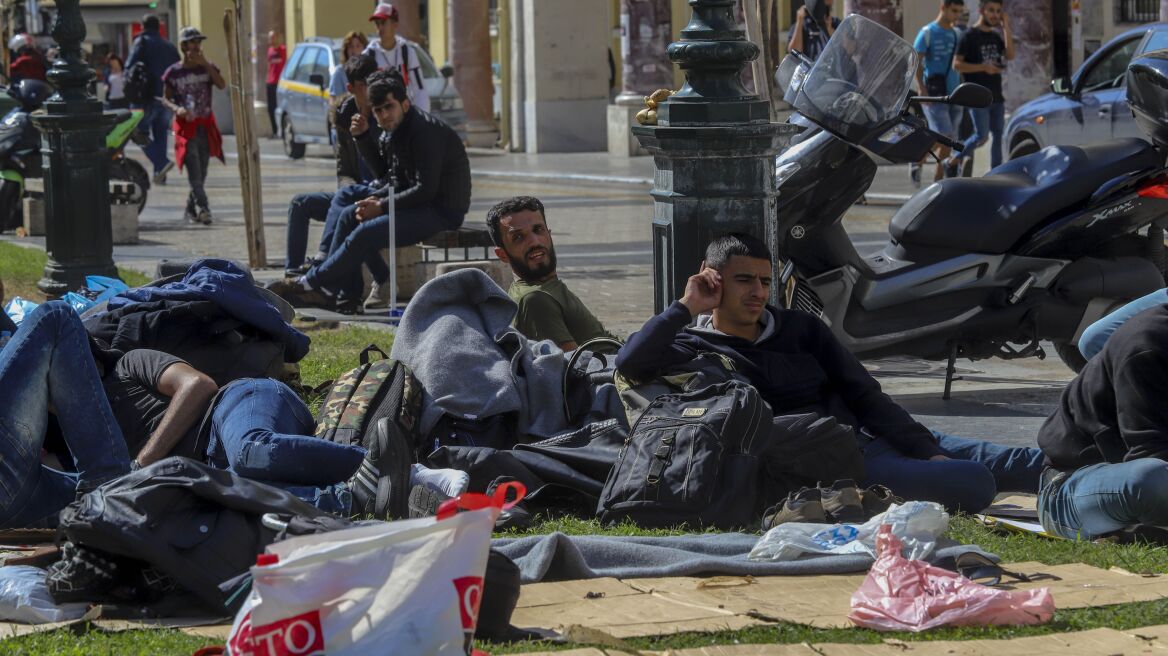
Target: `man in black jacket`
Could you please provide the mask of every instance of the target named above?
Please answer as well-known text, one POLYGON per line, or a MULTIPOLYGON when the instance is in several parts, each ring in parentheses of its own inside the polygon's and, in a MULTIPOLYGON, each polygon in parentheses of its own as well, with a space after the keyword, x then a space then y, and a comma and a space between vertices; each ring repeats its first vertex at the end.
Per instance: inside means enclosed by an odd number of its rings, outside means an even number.
POLYGON ((1071 539, 1089 539, 1135 527, 1168 527, 1168 386, 1168 348, 1168 306, 1159 305, 1137 315, 1121 326, 1062 393, 1059 406, 1039 431, 1038 443, 1046 457, 1038 503, 1039 517, 1046 531, 1071 539))
POLYGON ((666 367, 688 362, 701 352, 717 351, 731 358, 778 415, 813 412, 855 427, 864 455, 867 485, 882 483, 904 498, 939 502, 948 508, 976 512, 988 506, 999 491, 1036 492, 1042 455, 1036 448, 1012 448, 940 434, 923 427, 881 390, 880 385, 819 319, 802 311, 780 310, 766 304, 771 284, 771 253, 761 241, 748 235, 732 234, 710 243, 701 271, 689 279, 683 297, 632 335, 617 356, 617 369, 628 378, 644 381, 666 367))
MULTIPOLYGON (((332 294, 325 290, 342 291, 348 299, 360 296, 359 266, 366 255, 387 246, 389 234, 388 195, 393 192, 395 242, 399 247, 418 243, 434 234, 461 226, 470 204, 471 183, 469 161, 464 147, 456 132, 440 120, 413 107, 409 101, 403 81, 397 71, 387 71, 369 86, 369 99, 378 124, 384 132, 380 140, 391 156, 392 168, 383 176, 376 170, 374 174, 391 179, 389 184, 342 213, 328 258, 296 281, 277 281, 268 288, 296 305, 329 305, 333 303, 332 294)), ((375 143, 371 137, 353 130, 366 163, 372 163, 365 155, 375 143)))

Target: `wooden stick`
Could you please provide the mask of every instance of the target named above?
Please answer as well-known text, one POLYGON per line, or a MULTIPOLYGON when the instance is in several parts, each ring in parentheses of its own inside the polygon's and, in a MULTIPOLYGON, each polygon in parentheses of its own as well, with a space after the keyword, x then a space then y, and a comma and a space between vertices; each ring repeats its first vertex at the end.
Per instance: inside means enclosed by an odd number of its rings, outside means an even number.
POLYGON ((233 6, 224 10, 224 26, 228 49, 229 69, 231 73, 230 89, 237 146, 249 264, 254 269, 267 267, 266 245, 263 228, 261 176, 258 143, 255 137, 254 113, 251 109, 253 102, 250 98, 253 94, 241 55, 244 49, 240 20, 243 10, 240 0, 233 0, 233 6))
POLYGON ((771 76, 767 74, 766 57, 766 45, 761 23, 761 9, 760 0, 743 0, 743 7, 746 25, 747 39, 760 47, 759 55, 751 63, 751 69, 756 94, 762 99, 767 101, 771 122, 775 121, 777 116, 771 92, 771 76))

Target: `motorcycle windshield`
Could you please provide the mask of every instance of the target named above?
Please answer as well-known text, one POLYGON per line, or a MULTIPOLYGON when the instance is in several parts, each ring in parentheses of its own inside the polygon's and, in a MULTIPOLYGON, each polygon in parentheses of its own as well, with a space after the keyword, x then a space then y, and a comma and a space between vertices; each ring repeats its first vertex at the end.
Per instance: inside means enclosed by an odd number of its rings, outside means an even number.
POLYGON ((908 97, 917 66, 917 54, 906 41, 877 23, 858 15, 853 15, 846 18, 834 32, 823 51, 799 87, 793 104, 795 109, 813 121, 852 142, 861 142, 877 127, 899 116, 908 97))

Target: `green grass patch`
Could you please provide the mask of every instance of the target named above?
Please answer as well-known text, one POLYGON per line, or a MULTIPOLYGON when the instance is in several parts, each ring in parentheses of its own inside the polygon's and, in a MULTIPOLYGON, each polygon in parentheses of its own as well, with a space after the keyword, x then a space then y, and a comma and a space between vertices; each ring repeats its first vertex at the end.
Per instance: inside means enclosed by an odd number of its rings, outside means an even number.
POLYGON ((188 656, 201 647, 223 643, 207 637, 192 636, 173 630, 128 631, 113 633, 97 630, 91 630, 85 625, 78 626, 0 641, 0 651, 7 656, 31 656, 35 655, 74 656, 188 656))
MULTIPOLYGON (((0 242, 0 279, 4 284, 4 300, 17 296, 36 302, 43 302, 46 298, 36 286, 36 282, 41 279, 47 257, 41 249, 21 246, 7 242, 0 242)), ((148 277, 136 271, 118 268, 118 276, 130 286, 138 286, 151 282, 148 277)))

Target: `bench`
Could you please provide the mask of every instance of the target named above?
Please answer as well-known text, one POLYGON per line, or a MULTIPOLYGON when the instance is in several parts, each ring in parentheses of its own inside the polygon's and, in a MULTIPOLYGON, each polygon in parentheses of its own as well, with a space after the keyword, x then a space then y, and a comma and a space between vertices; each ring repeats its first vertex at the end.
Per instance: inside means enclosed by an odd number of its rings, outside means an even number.
POLYGON ((491 260, 494 245, 488 229, 463 226, 455 230, 443 231, 422 242, 423 256, 423 262, 451 262, 450 252, 451 248, 463 248, 463 261, 471 260, 470 249, 475 248, 482 248, 482 260, 491 260), (432 259, 431 255, 437 256, 437 249, 442 249, 442 260, 432 259))

